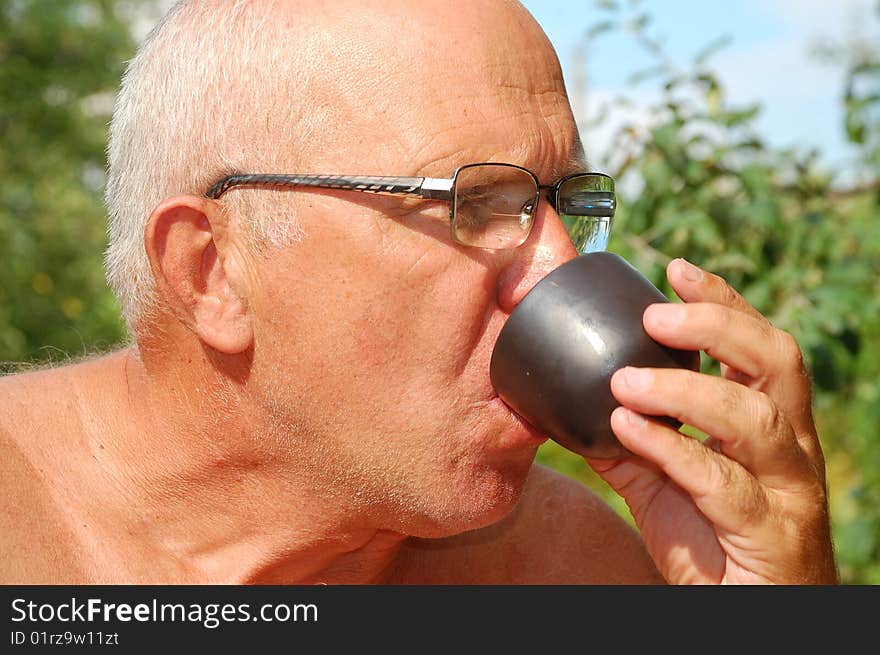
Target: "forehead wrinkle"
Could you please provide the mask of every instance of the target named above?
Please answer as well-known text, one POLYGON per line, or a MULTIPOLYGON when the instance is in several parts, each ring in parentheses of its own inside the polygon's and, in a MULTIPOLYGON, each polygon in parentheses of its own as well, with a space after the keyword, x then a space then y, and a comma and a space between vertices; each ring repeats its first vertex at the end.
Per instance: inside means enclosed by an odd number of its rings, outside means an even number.
POLYGON ((522 143, 518 145, 514 152, 515 161, 509 162, 518 164, 534 172, 541 184, 551 184, 561 178, 573 173, 589 171, 589 166, 584 155, 577 128, 573 126, 573 135, 567 145, 565 136, 557 136, 558 132, 551 127, 545 119, 543 126, 544 138, 538 138, 536 149, 533 144, 522 143))
MULTIPOLYGON (((421 135, 422 144, 409 159, 415 164, 414 172, 403 171, 417 176, 448 177, 461 165, 485 162, 516 164, 534 172, 541 182, 552 181, 573 172, 584 172, 587 168, 579 136, 574 125, 567 129, 554 128, 551 124, 553 116, 542 115, 530 124, 524 124, 525 129, 521 132, 513 131, 509 134, 523 136, 505 143, 497 142, 490 144, 487 140, 470 139, 465 128, 487 124, 498 125, 498 120, 478 120, 452 126, 421 135), (438 152, 439 136, 462 130, 462 137, 438 152)), ((512 122, 519 116, 534 116, 533 112, 523 110, 506 118, 512 122)))
POLYGON ((541 183, 551 183, 570 174, 589 171, 591 169, 580 147, 575 147, 567 158, 536 156, 528 153, 529 147, 523 144, 518 144, 512 151, 497 151, 482 157, 467 157, 465 149, 455 149, 424 161, 421 165, 417 165, 412 175, 419 177, 435 177, 446 178, 451 177, 455 170, 461 165, 486 162, 515 164, 534 172, 541 183), (541 173, 548 171, 549 177, 546 181, 541 173), (549 158, 550 163, 546 163, 549 158))

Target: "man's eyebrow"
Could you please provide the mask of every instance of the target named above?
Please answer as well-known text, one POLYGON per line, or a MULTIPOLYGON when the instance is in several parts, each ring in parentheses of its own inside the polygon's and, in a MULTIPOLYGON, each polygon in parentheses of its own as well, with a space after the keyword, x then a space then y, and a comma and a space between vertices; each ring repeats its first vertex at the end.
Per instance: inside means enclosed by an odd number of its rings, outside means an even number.
POLYGON ((570 155, 568 159, 561 164, 555 165, 551 171, 552 177, 554 181, 571 174, 591 171, 591 168, 583 152, 581 151, 575 151, 570 155))
POLYGON ((586 156, 584 147, 580 132, 576 130, 574 136, 574 140, 567 165, 567 170, 563 171, 563 175, 579 172, 589 172, 593 170, 586 156))

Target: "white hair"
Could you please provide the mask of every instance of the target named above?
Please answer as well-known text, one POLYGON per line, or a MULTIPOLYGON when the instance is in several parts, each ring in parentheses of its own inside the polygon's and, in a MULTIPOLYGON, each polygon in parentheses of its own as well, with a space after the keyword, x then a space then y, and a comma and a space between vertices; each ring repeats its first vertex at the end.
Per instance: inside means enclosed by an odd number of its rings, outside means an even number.
MULTIPOLYGON (((149 319, 158 302, 144 245, 144 229, 151 212, 163 199, 178 194, 203 194, 215 181, 232 172, 300 172, 277 170, 290 162, 297 143, 309 135, 297 134, 301 110, 296 106, 298 71, 292 60, 294 27, 280 27, 269 20, 273 3, 256 4, 244 1, 183 0, 175 5, 145 39, 128 66, 119 91, 110 128, 106 198, 109 215, 109 243, 105 256, 107 280, 116 294, 130 331, 149 319)), ((250 229, 254 244, 282 245, 300 237, 291 202, 266 192, 236 191, 220 199, 230 216, 240 216, 250 229)))

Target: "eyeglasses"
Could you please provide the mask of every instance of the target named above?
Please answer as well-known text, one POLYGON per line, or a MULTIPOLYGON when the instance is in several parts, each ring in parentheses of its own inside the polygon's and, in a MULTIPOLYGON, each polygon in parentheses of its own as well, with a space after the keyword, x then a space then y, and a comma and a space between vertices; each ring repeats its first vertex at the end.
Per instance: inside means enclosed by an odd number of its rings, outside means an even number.
POLYGON ((548 200, 565 225, 576 248, 581 253, 602 250, 606 247, 616 204, 613 178, 601 173, 577 173, 563 177, 551 185, 541 185, 534 173, 517 165, 502 163, 477 163, 458 167, 451 178, 272 174, 234 174, 220 180, 207 191, 206 196, 215 200, 234 187, 259 188, 310 187, 412 197, 449 202, 452 239, 462 245, 491 249, 516 248, 527 240, 533 224, 541 190, 545 191, 548 200))

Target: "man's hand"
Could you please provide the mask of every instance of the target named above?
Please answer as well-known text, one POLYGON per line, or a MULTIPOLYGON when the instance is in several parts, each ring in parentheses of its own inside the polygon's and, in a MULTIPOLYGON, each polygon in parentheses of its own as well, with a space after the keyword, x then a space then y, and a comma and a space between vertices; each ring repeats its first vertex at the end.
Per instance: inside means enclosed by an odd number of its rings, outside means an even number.
POLYGON ((702 271, 682 260, 673 260, 666 271, 671 284, 684 303, 651 305, 642 318, 646 330, 655 340, 671 347, 704 351, 722 363, 722 378, 684 370, 624 368, 611 377, 612 392, 623 406, 612 413, 611 425, 621 442, 634 456, 618 460, 588 460, 591 466, 626 500, 652 557, 668 583, 820 584, 837 582, 830 532, 823 458, 812 416, 810 384, 798 345, 790 335, 775 328, 720 277, 702 271), (703 444, 645 415, 671 415, 711 436, 703 444))

